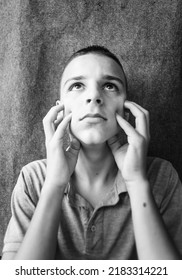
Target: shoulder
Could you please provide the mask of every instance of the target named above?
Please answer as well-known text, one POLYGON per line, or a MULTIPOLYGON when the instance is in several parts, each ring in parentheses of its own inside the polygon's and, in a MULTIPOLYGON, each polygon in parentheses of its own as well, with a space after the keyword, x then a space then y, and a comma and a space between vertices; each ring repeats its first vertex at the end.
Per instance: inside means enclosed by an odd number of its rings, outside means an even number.
POLYGON ((22 172, 27 175, 32 176, 41 177, 45 177, 46 169, 46 159, 40 159, 42 160, 37 160, 29 163, 24 166, 21 171, 22 172))
POLYGON ((173 197, 174 193, 182 193, 182 186, 178 175, 175 169, 172 164, 168 161, 160 158, 150 157, 149 157, 147 161, 147 171, 148 177, 151 187, 153 193, 155 198, 158 203, 158 205, 165 199, 170 199, 173 197))
POLYGON ((20 174, 18 178, 17 183, 14 189, 14 194, 22 196, 23 193, 30 197, 38 199, 45 180, 46 172, 46 159, 41 159, 43 160, 39 160, 31 162, 26 165, 21 169, 20 174))
POLYGON ((178 179, 178 175, 175 169, 172 164, 168 161, 157 157, 148 157, 147 162, 147 170, 148 176, 152 181, 152 179, 156 180, 156 178, 163 181, 168 181, 175 178, 178 179))
POLYGON ((167 170, 169 170, 173 169, 172 164, 168 161, 164 159, 156 157, 148 157, 147 160, 147 170, 150 175, 151 171, 152 173, 156 172, 157 173, 161 171, 162 171, 167 168, 167 170))

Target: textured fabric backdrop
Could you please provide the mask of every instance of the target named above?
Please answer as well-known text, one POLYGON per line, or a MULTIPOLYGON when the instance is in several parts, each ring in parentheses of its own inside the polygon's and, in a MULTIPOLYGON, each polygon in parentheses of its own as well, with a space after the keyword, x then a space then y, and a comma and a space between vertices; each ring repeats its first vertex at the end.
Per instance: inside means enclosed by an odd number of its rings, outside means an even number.
POLYGON ((3 238, 10 215, 10 196, 19 172, 23 165, 31 161, 45 157, 44 136, 42 125, 42 119, 59 96, 59 86, 60 76, 64 63, 73 51, 91 44, 99 44, 107 47, 122 59, 128 77, 130 98, 147 108, 151 114, 151 129, 152 139, 149 154, 159 156, 170 160, 182 177, 182 99, 181 90, 182 86, 181 71, 182 7, 182 0, 104 0, 74 0, 0 0, 0 102, 1 106, 0 115, 0 247, 1 250, 3 238))

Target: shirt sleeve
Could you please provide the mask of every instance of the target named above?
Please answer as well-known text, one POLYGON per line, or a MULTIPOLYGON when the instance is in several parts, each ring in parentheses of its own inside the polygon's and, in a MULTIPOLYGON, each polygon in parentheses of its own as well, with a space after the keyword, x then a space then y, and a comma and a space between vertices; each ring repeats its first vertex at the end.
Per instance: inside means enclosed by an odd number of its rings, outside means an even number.
POLYGON ((170 169, 169 176, 168 185, 167 187, 166 194, 163 200, 162 205, 161 211, 164 221, 168 228, 168 231, 181 256, 182 256, 182 185, 180 180, 176 171, 170 163, 169 168, 170 169))
POLYGON ((11 197, 11 209, 12 215, 9 223, 7 228, 4 240, 4 245, 2 253, 9 252, 17 252, 26 232, 28 228, 36 206, 38 200, 38 196, 35 189, 32 186, 31 178, 28 174, 26 167, 24 167, 21 171, 11 197))
POLYGON ((168 232, 177 249, 182 257, 182 185, 178 175, 176 171, 170 162, 163 160, 155 159, 155 166, 158 170, 156 179, 155 180, 155 185, 153 190, 156 201, 161 215, 166 226, 168 232))

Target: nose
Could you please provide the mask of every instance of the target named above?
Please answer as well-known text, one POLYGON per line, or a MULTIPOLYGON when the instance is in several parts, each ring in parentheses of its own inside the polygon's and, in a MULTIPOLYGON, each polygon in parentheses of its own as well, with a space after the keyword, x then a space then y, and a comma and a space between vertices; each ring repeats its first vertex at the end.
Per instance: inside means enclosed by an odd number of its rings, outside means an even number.
POLYGON ((87 94, 86 101, 86 103, 94 103, 98 105, 102 105, 103 103, 103 98, 102 94, 98 88, 96 87, 93 88, 93 86, 91 90, 90 88, 90 90, 87 94))

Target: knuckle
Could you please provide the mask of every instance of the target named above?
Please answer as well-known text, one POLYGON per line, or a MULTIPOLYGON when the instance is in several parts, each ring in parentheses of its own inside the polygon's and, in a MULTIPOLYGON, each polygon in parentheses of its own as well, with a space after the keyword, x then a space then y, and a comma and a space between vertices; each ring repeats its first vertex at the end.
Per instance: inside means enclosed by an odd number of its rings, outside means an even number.
POLYGON ((52 106, 49 112, 54 112, 55 110, 56 108, 57 110, 57 105, 53 106, 52 106))
POLYGON ((150 116, 149 110, 148 112, 146 109, 145 113, 147 118, 151 117, 150 116))
POLYGON ((44 125, 45 124, 46 124, 48 120, 48 116, 46 115, 43 119, 42 121, 44 125))
POLYGON ((142 146, 146 143, 146 139, 141 135, 138 135, 137 139, 136 140, 138 146, 142 146))
POLYGON ((45 126, 45 119, 43 119, 42 122, 43 126, 45 126))
POLYGON ((45 130, 46 122, 43 118, 42 125, 43 123, 43 127, 45 130))
POLYGON ((51 107, 51 108, 48 112, 43 119, 43 122, 48 122, 46 121, 50 120, 51 117, 54 112, 55 114, 55 110, 56 106, 55 106, 51 107))
POLYGON ((150 114, 148 110, 145 109, 146 116, 147 114, 149 117, 149 113, 150 114))
POLYGON ((49 147, 49 143, 46 139, 45 144, 46 149, 47 151, 49 147))
POLYGON ((146 114, 145 116, 144 112, 141 112, 140 114, 140 118, 144 119, 145 121, 146 117, 146 114))

